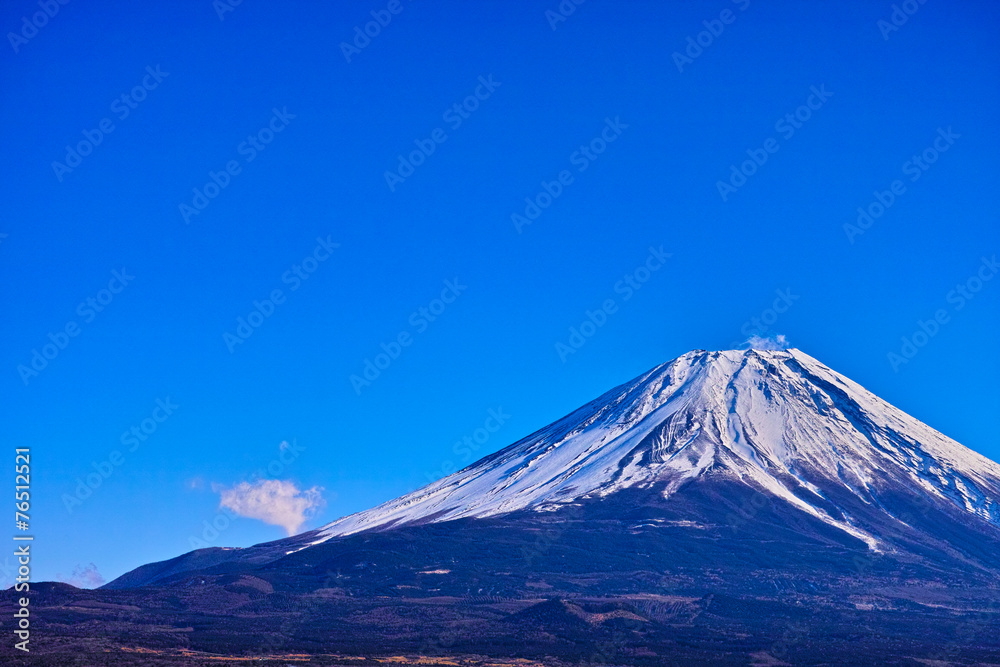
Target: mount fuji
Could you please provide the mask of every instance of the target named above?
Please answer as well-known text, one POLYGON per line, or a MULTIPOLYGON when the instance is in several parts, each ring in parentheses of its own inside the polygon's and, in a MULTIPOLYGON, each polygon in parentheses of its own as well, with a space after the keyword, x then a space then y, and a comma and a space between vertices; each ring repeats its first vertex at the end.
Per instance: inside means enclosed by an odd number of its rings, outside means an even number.
POLYGON ((707 664, 998 664, 1000 656, 1000 465, 951 440, 799 350, 691 351, 609 391, 554 423, 424 488, 294 537, 245 548, 207 548, 135 569, 94 592, 53 584, 38 593, 38 615, 67 646, 90 642, 109 652, 137 646, 263 656, 290 651, 368 656, 485 656, 550 665, 589 663, 624 665, 707 664))
POLYGON ((691 482, 732 480, 785 501, 790 506, 865 542, 873 550, 892 547, 881 543, 880 529, 852 515, 856 502, 877 511, 882 521, 903 523, 880 499, 898 489, 920 489, 930 502, 950 504, 1000 527, 1000 466, 921 423, 800 351, 692 351, 612 390, 556 422, 505 449, 431 485, 374 508, 338 520, 320 529, 318 543, 334 537, 416 523, 496 516, 520 510, 555 511, 574 503, 608 496, 626 488, 654 489, 667 500, 691 482))

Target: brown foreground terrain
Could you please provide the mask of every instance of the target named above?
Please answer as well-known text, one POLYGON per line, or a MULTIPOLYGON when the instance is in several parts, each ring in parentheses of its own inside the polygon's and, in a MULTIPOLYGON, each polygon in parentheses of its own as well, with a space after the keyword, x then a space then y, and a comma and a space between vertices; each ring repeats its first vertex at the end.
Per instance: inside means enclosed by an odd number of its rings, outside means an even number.
POLYGON ((331 654, 278 653, 266 655, 231 655, 208 653, 183 649, 161 649, 133 648, 126 646, 111 646, 102 648, 93 641, 79 644, 67 643, 55 652, 25 657, 5 656, 3 665, 23 665, 81 667, 115 666, 127 667, 218 667, 248 665, 267 667, 295 667, 299 665, 313 667, 407 667, 412 666, 433 667, 563 667, 569 664, 551 657, 543 661, 512 658, 489 658, 482 656, 437 657, 414 655, 371 657, 331 654))

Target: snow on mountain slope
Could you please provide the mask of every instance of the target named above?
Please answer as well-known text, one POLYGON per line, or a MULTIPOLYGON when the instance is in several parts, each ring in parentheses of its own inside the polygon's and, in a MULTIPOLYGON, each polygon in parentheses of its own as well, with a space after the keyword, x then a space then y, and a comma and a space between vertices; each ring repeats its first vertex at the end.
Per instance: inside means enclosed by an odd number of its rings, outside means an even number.
POLYGON ((534 434, 443 479, 380 506, 339 519, 320 529, 316 544, 337 536, 408 523, 494 516, 520 510, 550 511, 581 499, 604 497, 626 487, 657 488, 668 498, 690 480, 726 476, 777 496, 795 507, 866 542, 871 549, 879 550, 879 540, 843 512, 836 518, 823 509, 833 487, 844 488, 867 505, 880 507, 879 490, 896 486, 921 489, 939 502, 947 502, 1000 527, 1000 466, 930 428, 798 350, 781 351, 737 350, 716 352, 692 351, 616 388, 534 434), (817 495, 815 503, 802 498, 801 486, 817 495))

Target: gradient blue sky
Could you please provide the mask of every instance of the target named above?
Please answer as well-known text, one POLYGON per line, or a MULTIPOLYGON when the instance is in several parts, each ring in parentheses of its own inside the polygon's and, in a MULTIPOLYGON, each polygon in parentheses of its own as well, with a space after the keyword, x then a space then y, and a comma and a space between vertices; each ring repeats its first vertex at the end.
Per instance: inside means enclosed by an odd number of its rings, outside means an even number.
MULTIPOLYGON (((32 449, 36 579, 69 578, 92 563, 107 580, 141 564, 180 555, 219 511, 219 487, 233 487, 278 457, 282 440, 305 449, 277 476, 303 489, 322 487, 326 506, 305 525, 309 528, 410 491, 448 464, 465 465, 453 444, 483 425, 491 408, 511 415, 476 454, 492 452, 550 422, 613 386, 693 348, 733 348, 784 289, 798 298, 768 329, 965 445, 1000 460, 995 424, 1000 402, 999 281, 988 281, 960 310, 948 294, 1000 251, 996 206, 1000 64, 996 43, 1000 6, 986 2, 928 2, 885 40, 877 22, 891 17, 892 2, 586 2, 553 30, 546 15, 558 2, 410 2, 348 63, 339 45, 388 3, 243 2, 220 19, 210 0, 163 4, 70 2, 24 43, 0 46, 0 143, 4 150, 0 255, 5 323, 0 334, 3 443, 32 449), (843 227, 897 178, 907 189, 874 224, 850 243, 843 227), (287 300, 230 354, 223 336, 276 288, 287 300), (555 346, 608 298, 618 309, 585 345, 562 361, 555 346), (574 179, 536 221, 518 231, 510 217, 565 169, 574 179), (232 159, 241 172, 187 225, 178 208, 232 159), (894 370, 886 357, 940 308, 949 319, 910 362, 894 370), (448 138, 393 192, 384 174, 439 127, 448 138), (716 184, 771 137, 780 148, 725 202, 716 184), (403 331, 413 342, 358 396, 349 379, 403 331), (116 449, 125 461, 71 514, 62 497, 116 449), (60 182, 51 166, 106 117, 115 129, 60 182), (119 437, 168 397, 180 407, 133 453, 119 437), (38 375, 24 382, 18 369, 72 320, 81 330, 38 375), (318 236, 341 244, 296 291, 281 277, 315 249, 318 236), (680 72, 672 56, 728 8, 733 20, 680 72), (660 246, 673 256, 630 298, 614 287, 660 246), (275 107, 295 116, 250 163, 237 147, 270 122, 275 107), (939 128, 961 136, 914 182, 904 163, 934 144, 939 128), (608 117, 628 126, 584 172, 574 152, 600 135, 608 117), (442 115, 490 76, 500 85, 456 128, 442 115), (135 279, 93 318, 78 309, 124 267, 135 279), (775 123, 807 102, 813 86, 833 93, 790 138, 775 123), (123 119, 112 104, 158 66, 167 76, 123 119), (424 331, 412 317, 454 280, 467 287, 424 331)), ((285 535, 281 528, 245 518, 233 521, 211 544, 241 547, 285 535)), ((19 32, 38 4, 13 0, 0 10, 3 33, 19 32)))

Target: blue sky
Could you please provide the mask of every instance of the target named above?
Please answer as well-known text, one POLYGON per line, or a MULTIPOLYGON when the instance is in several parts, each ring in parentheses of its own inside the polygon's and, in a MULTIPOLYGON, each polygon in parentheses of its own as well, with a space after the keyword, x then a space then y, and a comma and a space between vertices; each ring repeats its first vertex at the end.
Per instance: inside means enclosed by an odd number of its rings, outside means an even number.
POLYGON ((1000 248, 996 204, 1000 64, 995 39, 1000 9, 993 3, 915 3, 894 19, 892 2, 586 2, 559 16, 557 1, 458 3, 370 2, 333 5, 189 2, 103 6, 70 2, 48 19, 38 3, 16 0, 0 9, 0 112, 4 165, 0 250, 5 325, 0 333, 3 442, 31 449, 35 578, 97 583, 144 563, 186 553, 196 538, 214 546, 246 546, 320 524, 404 493, 534 431, 615 385, 689 350, 734 348, 754 333, 778 335, 972 449, 998 460, 999 283, 989 265, 1000 248), (292 516, 246 518, 264 512, 240 484, 263 490, 292 516), (504 423, 483 442, 481 437, 492 410, 504 423), (77 492, 92 472, 101 485, 77 492))

